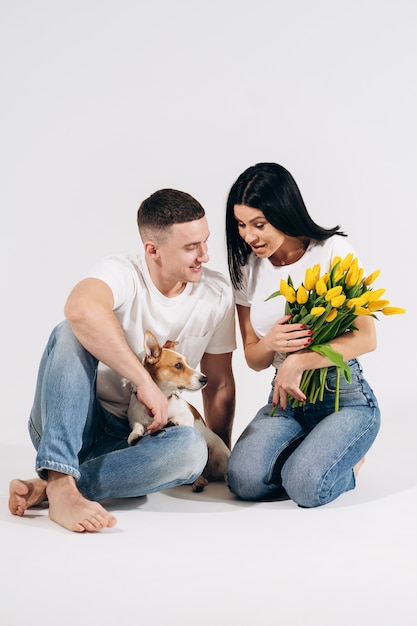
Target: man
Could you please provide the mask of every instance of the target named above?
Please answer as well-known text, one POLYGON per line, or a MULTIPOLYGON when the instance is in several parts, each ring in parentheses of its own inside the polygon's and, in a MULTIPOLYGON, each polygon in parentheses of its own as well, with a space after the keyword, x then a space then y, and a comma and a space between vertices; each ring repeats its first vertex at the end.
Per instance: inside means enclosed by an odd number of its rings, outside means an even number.
POLYGON ((177 349, 187 356, 192 368, 198 364, 209 380, 202 397, 206 422, 230 447, 235 400, 232 367, 232 353, 236 346, 233 295, 229 284, 221 274, 203 267, 209 260, 207 244, 209 230, 203 207, 190 194, 170 189, 163 189, 151 195, 138 209, 137 221, 144 252, 137 257, 114 255, 96 264, 86 278, 75 286, 65 304, 65 320, 53 330, 40 364, 34 402, 29 421, 29 431, 36 450, 36 470, 39 477, 26 481, 15 479, 10 482, 9 508, 12 514, 23 515, 26 509, 48 499, 50 520, 74 532, 96 531, 116 525, 116 518, 99 503, 105 499, 143 496, 173 486, 192 483, 201 473, 207 461, 207 447, 201 435, 192 427, 180 426, 163 429, 167 422, 167 399, 152 380, 136 355, 143 354, 144 331, 150 329, 162 345, 168 338, 179 342, 177 349), (135 446, 129 446, 127 440, 130 430, 126 415, 129 402, 130 386, 123 383, 125 378, 137 388, 137 395, 154 418, 146 433, 135 446))

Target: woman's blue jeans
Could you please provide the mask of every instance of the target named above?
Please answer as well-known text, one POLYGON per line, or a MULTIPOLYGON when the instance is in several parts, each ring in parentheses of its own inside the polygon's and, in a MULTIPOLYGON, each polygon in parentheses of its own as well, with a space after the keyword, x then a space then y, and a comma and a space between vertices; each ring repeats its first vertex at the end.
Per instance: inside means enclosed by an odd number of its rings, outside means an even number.
POLYGON ((380 413, 375 395, 363 375, 359 362, 354 358, 349 364, 352 374, 352 383, 347 383, 341 375, 340 384, 340 406, 338 412, 334 412, 336 372, 334 367, 329 368, 323 401, 313 404, 307 403, 302 407, 294 409, 289 404, 284 411, 278 407, 274 416, 269 416, 272 409, 272 390, 267 405, 261 408, 243 432, 233 448, 228 467, 228 483, 232 492, 242 499, 255 500, 282 499, 282 492, 300 506, 309 508, 323 505, 335 499, 343 493, 354 488, 356 483, 353 469, 370 448, 378 432, 380 424, 380 413))
POLYGON ((68 324, 65 320, 53 330, 40 363, 34 401, 29 421, 29 430, 32 441, 37 451, 36 470, 41 478, 47 479, 48 469, 73 476, 81 493, 90 500, 98 501, 108 498, 124 498, 141 496, 182 484, 192 483, 202 472, 207 461, 207 444, 195 428, 184 426, 170 427, 152 435, 146 434, 135 446, 129 446, 127 440, 130 430, 128 422, 114 416, 101 406, 95 395, 95 385, 98 362, 77 340, 68 324))

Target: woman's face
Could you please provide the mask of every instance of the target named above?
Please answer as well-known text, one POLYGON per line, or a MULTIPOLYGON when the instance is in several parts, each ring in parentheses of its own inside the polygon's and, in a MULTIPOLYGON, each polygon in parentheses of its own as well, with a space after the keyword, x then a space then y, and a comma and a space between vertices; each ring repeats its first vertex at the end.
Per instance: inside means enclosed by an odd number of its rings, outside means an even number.
POLYGON ((245 205, 234 205, 234 214, 237 221, 239 234, 250 247, 255 254, 262 258, 269 258, 278 250, 284 241, 285 235, 274 227, 269 223, 260 209, 249 207, 245 205))

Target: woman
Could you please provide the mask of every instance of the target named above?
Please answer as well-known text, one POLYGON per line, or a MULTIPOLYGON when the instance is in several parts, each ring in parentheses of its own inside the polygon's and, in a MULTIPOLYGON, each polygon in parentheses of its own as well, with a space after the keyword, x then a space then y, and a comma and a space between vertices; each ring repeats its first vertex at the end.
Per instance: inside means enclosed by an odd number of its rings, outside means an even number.
POLYGON ((306 270, 319 263, 322 274, 328 271, 334 256, 344 258, 349 253, 355 253, 339 226, 326 229, 316 224, 309 215, 295 180, 286 169, 276 163, 258 163, 242 173, 231 188, 227 201, 226 226, 229 272, 235 291, 235 298, 246 361, 256 372, 273 366, 275 374, 269 399, 242 433, 232 451, 228 468, 228 482, 232 493, 245 500, 270 500, 288 497, 302 507, 316 507, 327 503, 356 486, 356 474, 379 430, 380 413, 374 393, 364 378, 357 357, 376 348, 376 334, 373 317, 361 316, 355 319, 356 331, 349 331, 329 342, 348 364, 352 374, 352 383, 347 383, 341 376, 339 412, 334 411, 336 369, 328 359, 308 349, 313 332, 300 324, 288 324, 290 316, 284 314, 285 300, 282 296, 265 301, 290 274, 295 287, 303 282, 306 270), (303 371, 329 366, 323 401, 311 405, 299 387, 303 371), (288 395, 302 402, 302 406, 294 409, 287 399, 288 395), (277 412, 269 416, 274 405, 277 412))

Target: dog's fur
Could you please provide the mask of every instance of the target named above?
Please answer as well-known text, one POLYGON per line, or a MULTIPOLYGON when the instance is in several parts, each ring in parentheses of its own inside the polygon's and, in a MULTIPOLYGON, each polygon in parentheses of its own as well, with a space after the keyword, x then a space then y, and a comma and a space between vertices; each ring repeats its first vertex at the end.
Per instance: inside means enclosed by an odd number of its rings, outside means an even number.
MULTIPOLYGON (((193 485, 193 491, 202 491, 209 481, 225 481, 227 464, 231 452, 222 439, 207 426, 203 418, 197 410, 180 396, 181 390, 188 390, 192 391, 204 388, 207 383, 207 377, 199 371, 193 369, 188 365, 186 357, 173 350, 178 342, 169 340, 161 347, 152 332, 147 329, 144 339, 145 356, 142 363, 153 379, 169 400, 168 407, 168 426, 182 425, 195 426, 203 436, 208 446, 208 461, 202 474, 193 485)), ((128 419, 132 431, 129 436, 128 443, 133 444, 144 435, 147 426, 153 421, 145 406, 137 398, 135 388, 131 385, 131 398, 128 410, 128 419)))

